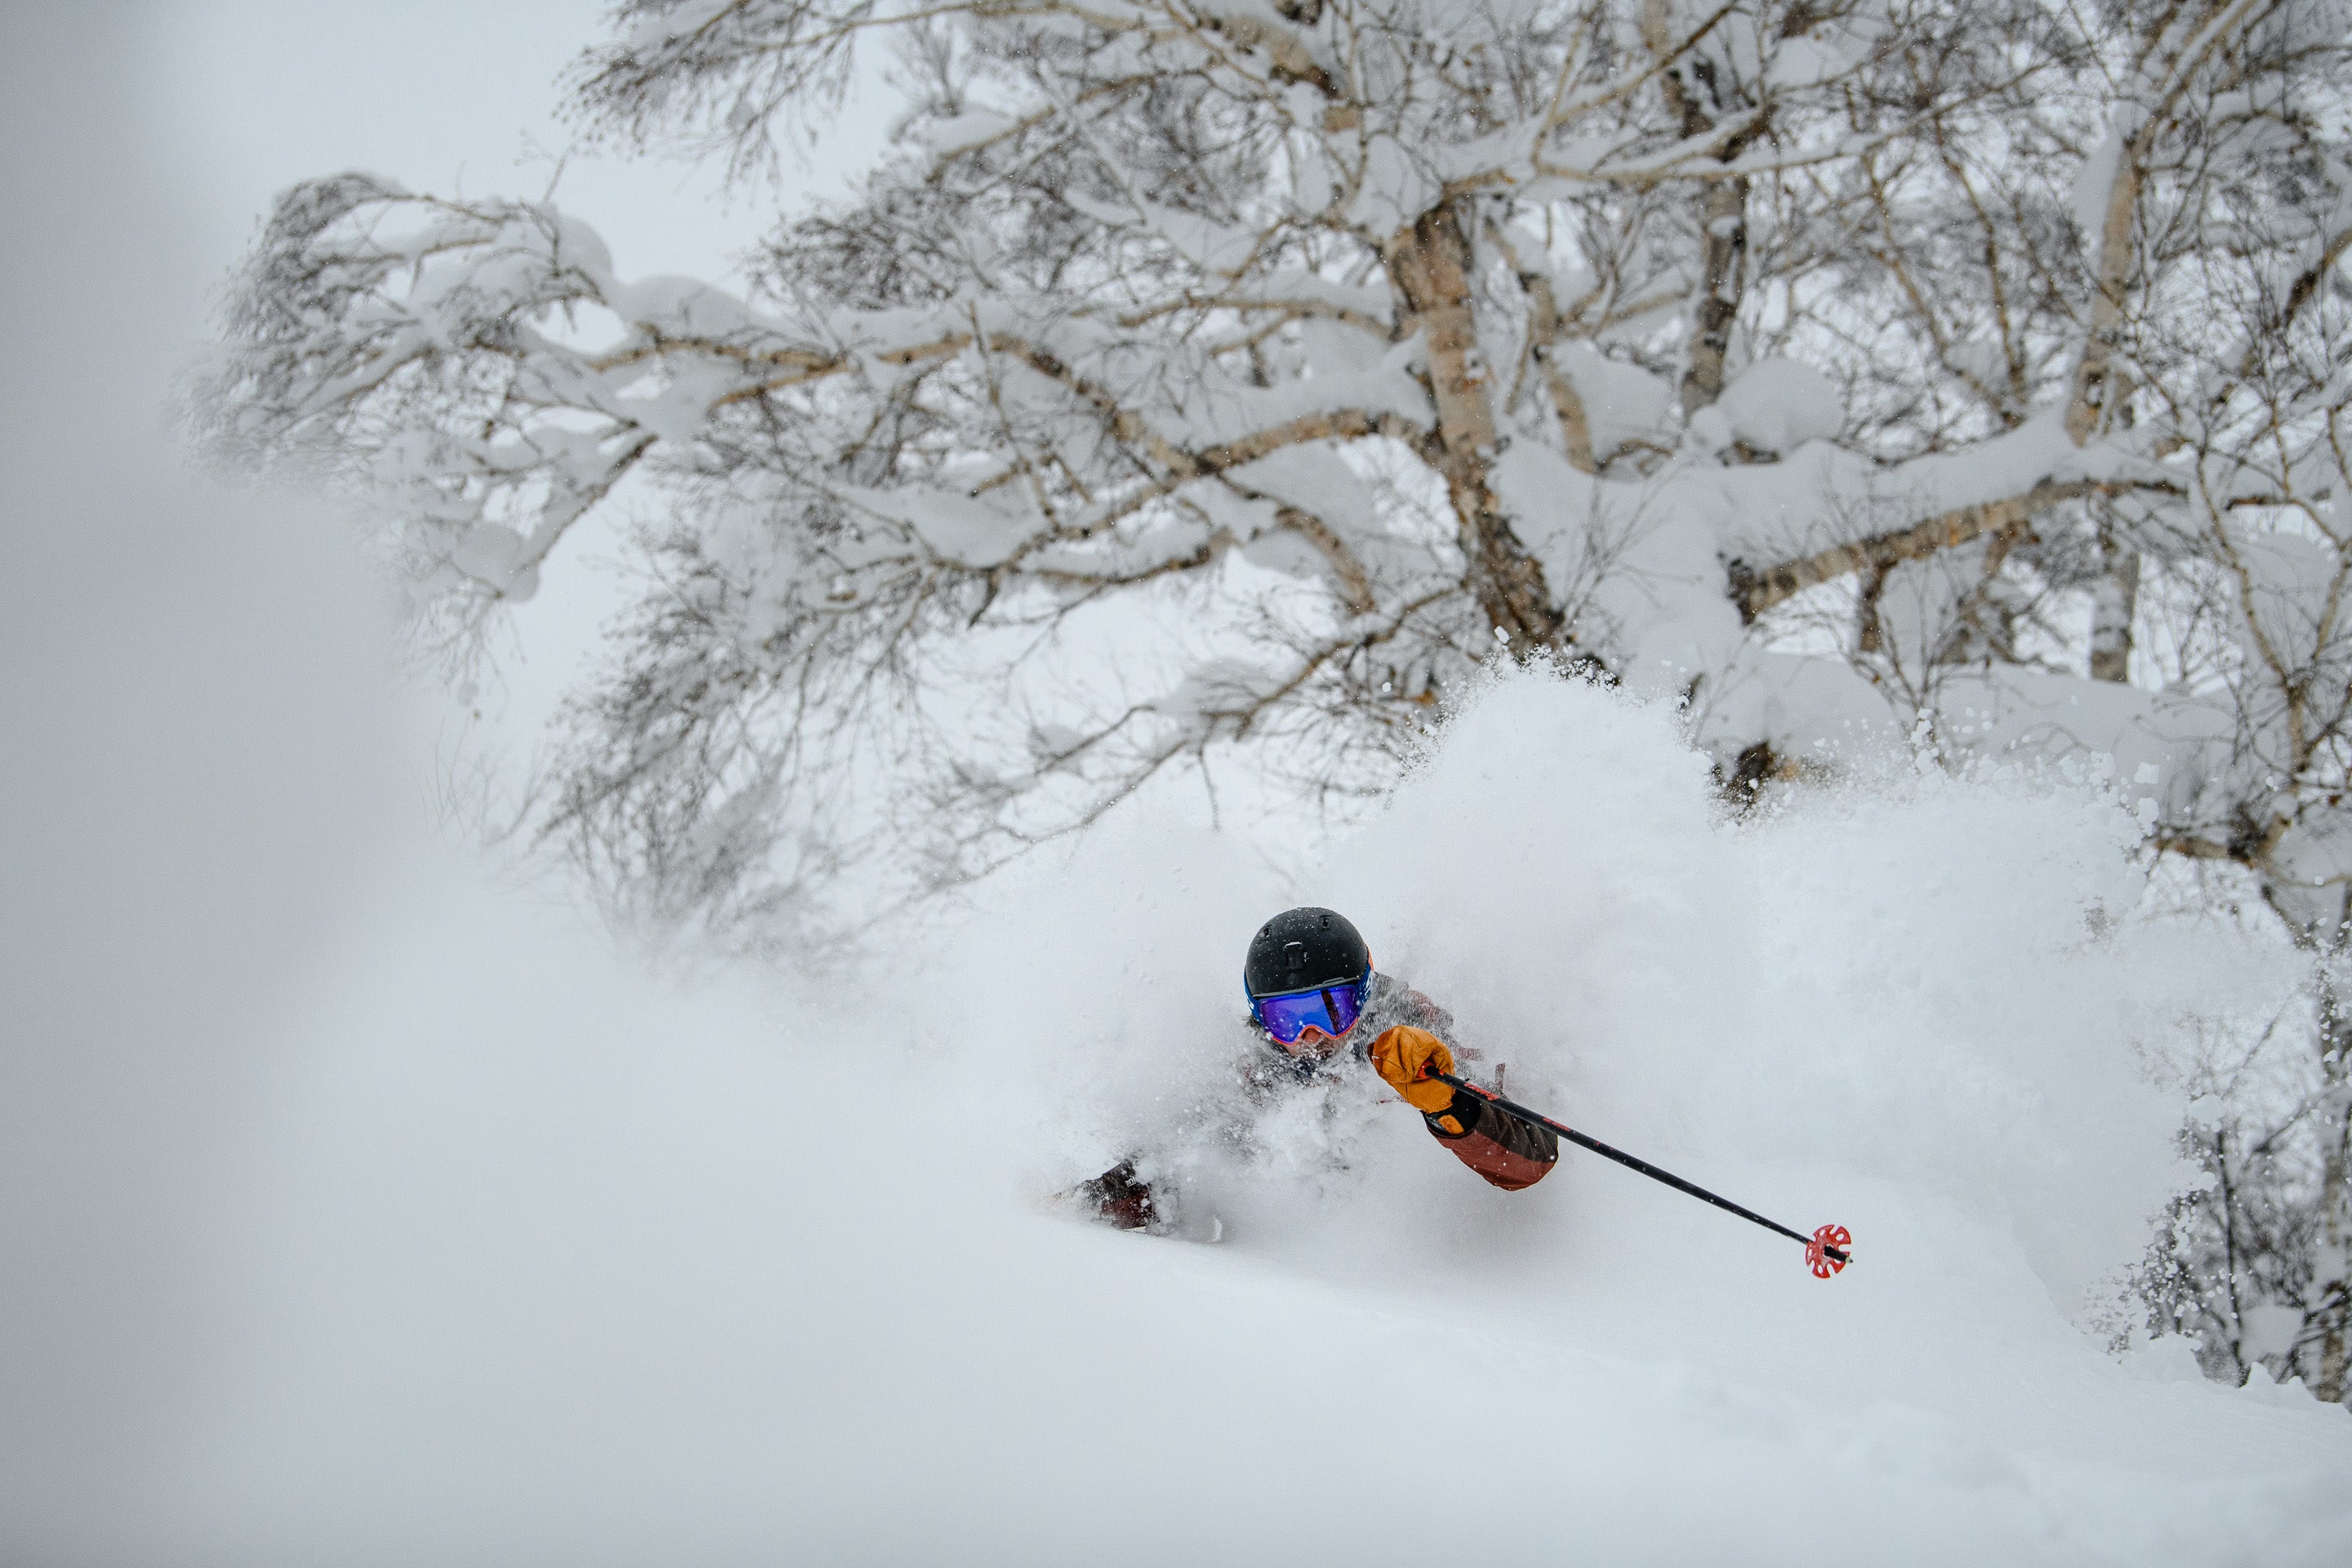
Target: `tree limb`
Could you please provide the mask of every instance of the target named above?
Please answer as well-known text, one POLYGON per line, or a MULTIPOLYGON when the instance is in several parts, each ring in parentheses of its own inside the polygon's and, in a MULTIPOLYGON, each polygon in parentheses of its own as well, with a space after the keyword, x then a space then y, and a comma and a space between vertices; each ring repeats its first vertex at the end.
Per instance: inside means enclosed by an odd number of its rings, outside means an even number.
POLYGON ((1746 623, 1799 593, 1844 575, 1866 570, 1882 571, 2029 521, 2061 503, 2092 494, 2113 494, 2153 487, 2136 482, 2043 480, 2023 495, 1958 508, 1911 525, 1758 570, 1735 558, 1728 565, 1729 591, 1746 623))

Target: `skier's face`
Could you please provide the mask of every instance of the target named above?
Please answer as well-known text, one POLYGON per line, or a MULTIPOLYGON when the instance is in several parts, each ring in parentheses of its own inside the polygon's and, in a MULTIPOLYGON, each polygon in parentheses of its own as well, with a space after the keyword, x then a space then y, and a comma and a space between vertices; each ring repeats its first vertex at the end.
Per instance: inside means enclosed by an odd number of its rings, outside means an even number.
POLYGON ((1252 1014, 1269 1038, 1293 1059, 1320 1061, 1335 1054, 1357 1026, 1370 997, 1373 974, 1369 968, 1356 979, 1273 994, 1252 1000, 1252 1014))
POLYGON ((1306 1026, 1297 1040, 1282 1047, 1293 1058, 1321 1061, 1339 1052, 1355 1026, 1351 1022, 1349 1029, 1331 1036, 1314 1025, 1306 1026))

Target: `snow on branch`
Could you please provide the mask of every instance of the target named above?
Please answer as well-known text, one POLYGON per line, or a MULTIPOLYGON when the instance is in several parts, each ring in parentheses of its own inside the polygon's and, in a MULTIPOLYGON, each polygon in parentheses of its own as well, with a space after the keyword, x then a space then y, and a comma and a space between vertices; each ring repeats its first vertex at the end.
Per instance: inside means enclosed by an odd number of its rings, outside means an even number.
POLYGON ((1995 533, 2013 531, 2065 501, 2095 494, 2112 495, 2137 488, 2126 482, 2080 480, 2042 481, 2022 495, 1959 507, 1904 528, 1828 547, 1811 555, 1757 570, 1735 559, 1728 567, 1732 593, 1746 621, 1801 593, 1846 574, 1885 571, 1995 533))
POLYGON ((2171 742, 2093 726, 2064 743, 2141 750, 2161 774, 2166 832, 2261 850, 2282 878, 2293 831, 2216 826, 2257 802, 2252 756, 2322 801, 2332 779, 2330 574, 2287 565, 2331 527, 2325 388, 2340 382, 2341 150, 2321 10, 2222 0, 2168 15, 1761 0, 1480 6, 1339 0, 633 0, 572 76, 576 110, 600 133, 722 157, 742 180, 835 102, 869 45, 898 50, 899 142, 849 201, 779 223, 756 251, 746 291, 618 275, 593 229, 545 203, 446 200, 347 174, 289 192, 240 277, 206 418, 223 442, 275 460, 318 462, 383 500, 421 598, 467 623, 530 596, 549 555, 625 486, 668 514, 642 537, 647 597, 606 691, 579 706, 566 826, 615 880, 650 877, 669 906, 760 907, 770 873, 816 900, 828 868, 937 831, 961 846, 1040 843, 1212 753, 1255 756, 1295 722, 1318 757, 1395 758, 1430 700, 1496 654, 1552 656, 1639 690, 1685 699, 1728 775, 1761 779, 1874 707, 1895 734, 1943 733, 1949 700, 2038 704, 2053 679, 2094 687, 2101 713, 2204 705, 2171 742), (1801 622, 1804 702, 1739 698, 1780 681, 1801 622), (2215 689, 2242 696, 2242 722, 2211 723, 2215 689))

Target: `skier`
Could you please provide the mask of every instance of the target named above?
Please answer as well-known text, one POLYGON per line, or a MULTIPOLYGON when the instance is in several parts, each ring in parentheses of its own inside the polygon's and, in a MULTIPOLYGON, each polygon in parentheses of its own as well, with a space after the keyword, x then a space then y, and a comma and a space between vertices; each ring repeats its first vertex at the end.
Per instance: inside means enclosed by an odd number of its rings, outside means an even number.
MULTIPOLYGON (((1526 1188, 1548 1174, 1559 1156, 1555 1133, 1423 1075, 1429 1068, 1453 1073, 1452 1016, 1413 988, 1375 970, 1365 941, 1349 921, 1328 909, 1303 906, 1278 914, 1259 929, 1246 951, 1244 977, 1252 1022, 1265 1051, 1243 1066, 1244 1090, 1257 1103, 1339 1072, 1349 1058, 1369 1062, 1389 1087, 1422 1115, 1432 1136, 1486 1180, 1507 1192, 1526 1188)), ((1131 1157, 1074 1191, 1103 1221, 1125 1229, 1160 1228, 1167 1211, 1131 1157)))

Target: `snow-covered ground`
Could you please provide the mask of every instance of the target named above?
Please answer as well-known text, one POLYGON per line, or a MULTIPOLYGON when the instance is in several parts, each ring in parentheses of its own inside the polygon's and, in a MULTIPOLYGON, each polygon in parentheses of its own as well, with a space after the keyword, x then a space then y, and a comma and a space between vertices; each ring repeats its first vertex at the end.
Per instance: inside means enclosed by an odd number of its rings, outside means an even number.
POLYGON ((31 247, 11 231, 0 450, 9 484, 0 1132, 0 1561, 153 1564, 1409 1562, 2337 1563, 2352 1541, 2352 1419, 2294 1391, 2206 1384, 2177 1343, 2109 1355, 2092 1303, 2172 1186, 2177 1100, 2150 1080, 2184 1007, 2245 1008, 2285 981, 2263 960, 2091 918, 2131 907, 2123 801, 2049 780, 1888 779, 1748 828, 1725 826, 1668 714, 1532 677, 1486 691, 1379 822, 1313 857, 1146 821, 1114 823, 852 987, 778 975, 656 978, 541 888, 508 887, 427 837, 410 801, 414 739, 377 667, 368 595, 306 504, 208 492, 174 472, 144 416, 179 340, 141 310, 131 273, 169 237, 138 199, 77 205, 88 168, 10 164, 11 209, 77 215, 31 247), (1259 1163, 1199 1157, 1197 1201, 1225 1222, 1216 1247, 1111 1233, 1054 1211, 1046 1194, 1170 1130, 1235 1047, 1239 952, 1256 921, 1295 899, 1348 909, 1381 962, 1447 1003, 1517 1095, 1791 1224, 1852 1226, 1859 1261, 1824 1285, 1789 1244, 1579 1152, 1526 1194, 1485 1188, 1366 1085, 1327 1120, 1276 1111, 1259 1163))
POLYGON ((2249 981, 2159 942, 2093 943, 2084 905, 2128 894, 2109 807, 2031 791, 1926 784, 1738 835, 1710 821, 1703 771, 1664 721, 1584 689, 1527 680, 1490 695, 1388 817, 1299 890, 1356 911, 1384 960, 1451 1002, 1520 1094, 1781 1217, 1853 1226, 1860 1261, 1823 1285, 1790 1245, 1580 1153, 1528 1194, 1489 1191, 1431 1144, 1403 1106, 1370 1104, 1336 1136, 1297 1117, 1265 1129, 1273 1157, 1207 1178, 1227 1239, 1213 1249, 1076 1226, 1039 1200, 1152 1132, 1235 1043, 1233 972, 1249 928, 1292 896, 1233 847, 1139 832, 1086 852, 950 952, 907 953, 855 996, 667 992, 462 885, 416 890, 406 934, 325 971, 260 1153, 202 1446, 178 1456, 191 1527, 235 1560, 500 1560, 1404 1561, 1472 1549, 1613 1562, 2339 1562, 2352 1524, 2352 1420, 2302 1395, 2207 1385, 2178 1343, 2117 1363, 2061 1310, 2137 1251, 2168 1181, 2178 1105, 2135 1082, 2130 1039, 2179 1004, 2227 1004, 2249 981))
MULTIPOLYGON (((2275 978, 2142 936, 2095 941, 2084 908, 2130 896, 2114 804, 2047 787, 1909 780, 1747 830, 1722 826, 1667 715, 1533 678, 1490 690, 1384 818, 1292 886, 1238 842, 1137 826, 1110 830, 936 946, 883 962, 862 987, 738 977, 685 984, 648 977, 598 936, 413 837, 378 833, 365 894, 332 896, 308 858, 275 866, 285 900, 336 912, 280 965, 247 954, 251 993, 181 1001, 141 969, 76 1015, 89 1060, 32 1084, 79 1131, 37 1207, 81 1226, 10 1247, 43 1270, 16 1338, 50 1339, 12 1413, 8 1535, 34 1560, 211 1563, 1404 1561, 1500 1552, 1597 1563, 2337 1563, 2352 1523, 2352 1420, 2295 1390, 2230 1390, 2199 1380, 2179 1344, 2111 1357, 2071 1309, 2137 1247, 2169 1181, 2174 1102, 2134 1076, 2132 1052, 2180 1004, 2228 1005, 2275 978), (1790 1222, 1850 1224, 1859 1261, 1824 1285, 1786 1243, 1580 1153, 1524 1194, 1486 1189, 1367 1086, 1336 1120, 1270 1120, 1271 1159, 1204 1167, 1201 1193, 1227 1227, 1216 1247, 1112 1233, 1054 1212, 1045 1194, 1167 1126, 1234 1045, 1237 952, 1256 919, 1295 895, 1353 910, 1383 963, 1443 996, 1520 1095, 1790 1222)), ((148 918, 236 957, 243 942, 203 931, 209 889, 165 882, 148 918)))

